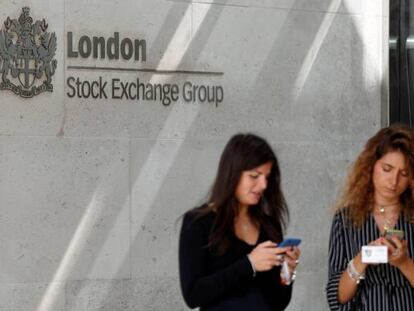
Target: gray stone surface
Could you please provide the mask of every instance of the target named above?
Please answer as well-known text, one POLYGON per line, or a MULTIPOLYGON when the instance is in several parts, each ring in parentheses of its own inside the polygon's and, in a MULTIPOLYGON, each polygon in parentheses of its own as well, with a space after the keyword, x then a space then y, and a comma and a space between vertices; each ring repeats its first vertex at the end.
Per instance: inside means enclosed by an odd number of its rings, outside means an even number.
POLYGON ((201 204, 208 193, 210 185, 215 176, 215 171, 221 151, 224 143, 215 141, 178 141, 174 140, 156 141, 141 141, 137 140, 132 142, 131 181, 132 186, 131 197, 131 257, 135 259, 131 263, 133 277, 152 276, 167 276, 176 275, 178 235, 180 227, 182 214, 189 209, 201 204))
POLYGON ((167 0, 169 1, 199 4, 235 6, 256 7, 260 7, 276 9, 291 10, 298 10, 318 12, 328 12, 346 14, 358 14, 371 15, 384 16, 388 15, 388 2, 370 1, 361 2, 357 0, 315 0, 311 1, 303 0, 167 0))
POLYGON ((309 310, 328 311, 329 308, 326 302, 325 285, 327 278, 327 271, 320 271, 319 273, 303 271, 306 269, 300 268, 299 267, 298 272, 297 283, 295 280, 295 286, 293 291, 291 303, 289 305, 286 309, 286 311, 305 311, 309 310))
POLYGON ((315 1, 297 0, 293 1, 287 0, 251 0, 251 5, 254 6, 274 8, 278 8, 298 10, 316 11, 337 13, 346 14, 355 14, 374 15, 381 16, 388 13, 383 10, 385 3, 381 4, 380 1, 367 1, 361 2, 357 0, 313 0, 315 1))
POLYGON ((129 145, 127 141, 117 140, 59 139, 44 137, 2 137, 0 141, 2 146, 0 197, 0 209, 2 220, 0 239, 3 247, 0 256, 3 270, 0 279, 3 282, 60 282, 69 279, 108 278, 108 279, 129 276, 128 262, 119 261, 119 253, 129 253, 129 202, 128 183, 129 145))
POLYGON ((154 277, 150 278, 139 278, 132 280, 115 280, 99 281, 95 280, 75 281, 69 282, 67 286, 66 311, 92 311, 96 310, 103 311, 111 311, 116 310, 125 311, 148 310, 186 310, 186 309, 179 295, 177 279, 173 278, 154 277))
POLYGON ((65 283, 8 283, 6 284, 0 283, 0 310, 5 311, 24 311, 43 310, 66 311, 66 306, 65 283), (45 293, 48 293, 48 299, 42 299, 45 297, 45 293))
MULTIPOLYGON (((67 1, 65 31, 70 31, 108 37, 113 36, 114 31, 118 31, 121 37, 127 37, 147 40, 147 61, 143 64, 135 61, 132 65, 137 67, 180 70, 191 69, 191 57, 180 57, 181 61, 176 60, 176 56, 187 50, 191 37, 191 7, 187 4, 162 1, 117 1, 115 16, 113 2, 92 1, 87 7, 84 1, 67 1), (123 20, 122 24, 114 28, 113 23, 105 23, 106 20, 123 20)), ((171 109, 165 108, 160 102, 143 102, 107 99, 102 101, 97 105, 96 101, 91 99, 66 98, 65 103, 66 112, 64 130, 66 136, 131 137, 156 137, 171 109)), ((137 78, 146 83, 158 83, 162 81, 177 80, 176 76, 155 75, 151 73, 114 73, 105 71, 99 72, 80 72, 68 70, 65 77, 76 76, 83 80, 94 80, 103 77, 107 80, 121 77, 124 81, 135 82, 137 78)), ((68 59, 67 65, 76 64, 86 66, 92 65, 103 66, 108 66, 108 61, 88 59, 68 59)), ((123 61, 119 67, 131 67, 130 63, 123 61)))
POLYGON ((4 91, 0 92, 0 311, 186 310, 179 288, 177 250, 181 216, 187 210, 203 202, 216 173, 219 157, 226 142, 233 133, 252 131, 267 138, 273 145, 280 160, 283 187, 292 214, 287 235, 303 238, 302 259, 289 310, 328 311, 324 292, 327 276, 327 258, 328 240, 334 202, 347 171, 364 142, 386 121, 387 73, 387 33, 388 8, 385 1, 331 0, 239 0, 235 0, 45 1, 17 1, 1 2, 0 24, 8 17, 17 18, 23 6, 30 5, 33 20, 46 18, 50 31, 56 32, 58 39, 58 69, 53 79, 54 91, 26 101, 4 91), (71 76, 90 80, 120 78, 124 81, 140 80, 146 83, 169 83, 220 86, 224 87, 224 101, 219 104, 178 101, 168 106, 161 103, 111 99, 99 100, 67 97, 66 79, 71 76), (75 33, 110 37, 116 31, 122 36, 147 40, 147 62, 67 58, 67 31, 75 33), (81 71, 66 69, 72 65, 222 72, 218 75, 160 74, 145 72, 81 71))
MULTIPOLYGON (((354 17, 343 15, 333 15, 329 23, 324 22, 326 14, 297 11, 254 9, 241 7, 211 7, 206 14, 204 5, 194 5, 194 15, 200 19, 204 18, 192 42, 193 55, 196 68, 211 68, 211 64, 219 64, 219 68, 224 68, 225 75, 222 80, 225 87, 227 100, 215 110, 210 105, 201 105, 185 137, 206 138, 226 137, 237 131, 245 129, 275 133, 277 139, 292 139, 296 140, 311 139, 352 139, 356 133, 369 129, 368 124, 374 129, 378 126, 379 107, 377 114, 370 114, 363 111, 360 118, 353 121, 353 127, 344 126, 346 122, 352 118, 355 109, 365 110, 367 101, 380 100, 378 91, 374 89, 369 92, 356 86, 365 83, 365 79, 373 80, 378 79, 372 71, 378 64, 370 66, 367 74, 360 57, 363 52, 362 38, 354 25, 354 17), (319 45, 308 32, 317 33, 323 25, 329 28, 319 45), (310 48, 317 49, 318 54, 314 59, 306 56, 310 48), (297 82, 299 74, 304 77, 302 83, 297 82), (261 15, 260 21, 254 18, 261 15), (243 19, 242 25, 236 22, 243 19)), ((184 133, 176 133, 180 138, 184 133)), ((370 40, 368 35, 364 40, 370 40)))

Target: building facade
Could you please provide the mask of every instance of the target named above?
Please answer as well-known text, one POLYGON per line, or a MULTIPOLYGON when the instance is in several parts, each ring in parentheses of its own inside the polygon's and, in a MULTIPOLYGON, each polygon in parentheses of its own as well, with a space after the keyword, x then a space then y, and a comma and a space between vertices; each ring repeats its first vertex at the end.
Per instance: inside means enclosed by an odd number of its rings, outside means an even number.
POLYGON ((0 309, 5 311, 186 310, 179 290, 177 252, 180 215, 203 201, 213 180, 220 153, 229 137, 238 132, 253 132, 265 137, 272 143, 280 160, 283 186, 291 212, 288 235, 302 238, 302 258, 289 310, 328 311, 324 290, 327 278, 328 239, 333 205, 347 170, 366 139, 387 123, 388 2, 349 0, 215 0, 63 1, 0 1, 1 40, 0 131, 0 309))

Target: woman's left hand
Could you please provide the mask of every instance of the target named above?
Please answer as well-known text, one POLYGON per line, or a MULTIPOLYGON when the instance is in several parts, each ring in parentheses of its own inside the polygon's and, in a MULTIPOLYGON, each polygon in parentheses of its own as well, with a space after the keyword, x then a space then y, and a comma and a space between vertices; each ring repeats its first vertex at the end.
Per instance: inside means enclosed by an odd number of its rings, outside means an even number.
POLYGON ((299 259, 301 254, 301 252, 299 248, 295 246, 291 248, 286 252, 285 259, 287 261, 289 268, 291 276, 292 275, 300 261, 299 259))
POLYGON ((400 239, 396 237, 392 237, 391 239, 395 245, 394 246, 391 242, 384 238, 382 240, 382 244, 388 247, 388 262, 393 266, 397 267, 397 268, 402 264, 408 259, 407 241, 403 240, 400 240, 400 239))

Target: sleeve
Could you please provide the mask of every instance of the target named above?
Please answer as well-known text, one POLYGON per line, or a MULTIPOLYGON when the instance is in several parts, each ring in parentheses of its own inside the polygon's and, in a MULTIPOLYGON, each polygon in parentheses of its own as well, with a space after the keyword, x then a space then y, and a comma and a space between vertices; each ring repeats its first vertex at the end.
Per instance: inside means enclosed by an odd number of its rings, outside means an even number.
POLYGON ((326 289, 327 298, 330 310, 341 311, 346 311, 350 310, 354 299, 345 304, 341 304, 338 300, 338 290, 340 278, 347 267, 348 261, 346 252, 345 229, 341 217, 341 212, 335 215, 331 229, 329 247, 329 258, 328 281, 326 289))
POLYGON ((190 308, 192 308, 209 305, 217 301, 233 288, 237 287, 241 284, 253 278, 253 271, 249 260, 246 256, 231 264, 224 269, 210 273, 208 271, 209 250, 206 246, 208 242, 209 232, 203 225, 202 219, 194 220, 194 216, 188 212, 184 217, 180 235, 179 246, 179 268, 181 289, 185 301, 190 308))

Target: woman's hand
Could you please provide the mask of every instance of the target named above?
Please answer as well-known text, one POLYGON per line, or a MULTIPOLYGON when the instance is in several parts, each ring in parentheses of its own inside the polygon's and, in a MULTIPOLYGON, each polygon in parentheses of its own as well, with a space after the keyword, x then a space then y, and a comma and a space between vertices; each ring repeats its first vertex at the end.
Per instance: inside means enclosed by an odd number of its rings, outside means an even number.
POLYGON ((289 268, 291 276, 296 269, 296 268, 299 263, 299 259, 301 254, 301 252, 299 248, 295 246, 295 247, 288 248, 287 252, 286 253, 285 260, 287 261, 289 268))
POLYGON ((407 245, 407 241, 403 240, 400 240, 400 239, 396 237, 392 237, 391 239, 393 243, 384 238, 382 238, 382 245, 384 245, 388 247, 388 260, 389 264, 398 268, 409 259, 407 245))
POLYGON ((381 237, 375 240, 370 242, 368 245, 373 246, 379 246, 383 245, 383 239, 385 238, 381 237))
POLYGON ((276 266, 280 266, 283 262, 285 257, 285 252, 286 254, 290 247, 277 247, 277 244, 271 241, 267 241, 257 245, 248 256, 251 262, 254 267, 255 271, 260 272, 272 270, 271 269, 276 266))

